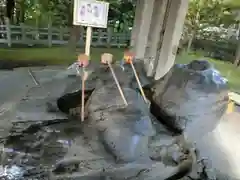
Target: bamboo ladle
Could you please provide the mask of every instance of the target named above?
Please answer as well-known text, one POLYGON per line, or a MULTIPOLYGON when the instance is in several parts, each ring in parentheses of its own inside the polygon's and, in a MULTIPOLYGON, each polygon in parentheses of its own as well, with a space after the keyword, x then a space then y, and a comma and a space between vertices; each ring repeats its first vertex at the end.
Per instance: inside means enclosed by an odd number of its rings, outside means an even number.
POLYGON ((106 64, 107 64, 111 71, 113 77, 118 89, 123 100, 125 105, 126 105, 127 107, 128 103, 126 99, 122 89, 117 78, 113 68, 111 64, 112 64, 113 60, 113 55, 109 53, 103 53, 101 57, 101 63, 106 64))

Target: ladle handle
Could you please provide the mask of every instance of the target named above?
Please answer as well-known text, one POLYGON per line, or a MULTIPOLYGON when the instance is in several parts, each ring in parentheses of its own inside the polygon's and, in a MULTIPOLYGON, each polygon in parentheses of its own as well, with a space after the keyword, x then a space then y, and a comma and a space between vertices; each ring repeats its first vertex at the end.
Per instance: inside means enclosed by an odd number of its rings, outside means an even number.
POLYGON ((113 77, 118 89, 123 100, 125 105, 126 105, 127 107, 128 103, 125 97, 121 87, 117 78, 111 64, 107 61, 107 63, 110 69, 113 76, 113 77))
POLYGON ((81 103, 81 120, 83 123, 84 119, 84 113, 85 115, 84 111, 85 112, 84 108, 85 102, 84 103, 85 99, 85 71, 83 66, 82 68, 82 88, 81 103))
POLYGON ((142 96, 145 102, 147 103, 147 99, 142 87, 141 83, 138 76, 135 68, 132 62, 133 61, 129 61, 129 63, 130 63, 134 73, 136 79, 140 90, 142 96))

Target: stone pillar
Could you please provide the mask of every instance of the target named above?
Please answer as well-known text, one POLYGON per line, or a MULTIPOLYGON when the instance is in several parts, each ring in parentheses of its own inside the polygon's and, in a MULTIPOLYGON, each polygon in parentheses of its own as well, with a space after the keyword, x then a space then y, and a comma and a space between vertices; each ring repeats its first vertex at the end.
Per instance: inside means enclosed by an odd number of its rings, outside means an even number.
POLYGON ((134 48, 134 47, 136 43, 137 35, 139 31, 139 27, 141 22, 141 13, 143 5, 144 4, 142 0, 137 0, 135 12, 135 14, 133 28, 131 34, 131 40, 130 45, 133 50, 134 48))
POLYGON ((154 75, 157 64, 158 57, 157 55, 163 38, 165 26, 166 23, 165 22, 168 6, 170 4, 170 0, 156 0, 154 3, 154 7, 153 12, 150 29, 148 37, 148 41, 145 53, 145 57, 144 59, 146 71, 148 76, 152 76, 154 75))
POLYGON ((170 69, 174 64, 180 39, 181 37, 184 24, 185 18, 188 8, 188 4, 189 0, 171 0, 171 2, 169 12, 167 18, 166 27, 164 35, 160 52, 157 65, 155 77, 154 77, 156 80, 159 79, 165 75, 170 69))
POLYGON ((151 21, 153 10, 155 0, 138 0, 136 12, 135 17, 135 25, 133 29, 132 40, 131 45, 133 45, 132 49, 134 53, 135 52, 137 60, 138 59, 144 59, 145 51, 147 44, 148 37, 151 21))

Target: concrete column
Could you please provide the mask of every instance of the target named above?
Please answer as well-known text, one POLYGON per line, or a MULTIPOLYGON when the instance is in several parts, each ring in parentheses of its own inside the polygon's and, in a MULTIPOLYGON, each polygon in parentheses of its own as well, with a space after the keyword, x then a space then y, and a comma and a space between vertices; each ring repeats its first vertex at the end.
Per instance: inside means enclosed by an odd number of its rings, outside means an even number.
POLYGON ((139 31, 139 27, 141 22, 141 15, 142 9, 144 2, 141 0, 137 0, 135 12, 135 14, 133 28, 131 34, 131 40, 130 44, 131 48, 135 49, 134 48, 134 47, 136 43, 137 36, 139 31))
POLYGON ((167 13, 167 9, 170 1, 168 0, 156 0, 154 3, 154 8, 151 23, 148 39, 148 41, 145 53, 145 57, 144 59, 146 71, 148 76, 152 76, 154 75, 157 64, 158 57, 157 56, 159 49, 161 43, 163 38, 165 26, 164 21, 166 17, 165 17, 167 13))
POLYGON ((168 16, 167 19, 166 27, 162 43, 162 46, 160 51, 159 58, 156 70, 155 79, 159 79, 165 75, 170 69, 174 64, 180 39, 181 37, 184 24, 185 18, 188 8, 188 4, 189 0, 171 0, 171 3, 168 16))
POLYGON ((144 59, 145 51, 147 44, 148 37, 151 21, 153 10, 155 0, 139 0, 139 3, 141 4, 137 4, 141 7, 141 13, 137 12, 136 13, 137 18, 136 16, 137 21, 136 26, 134 29, 136 28, 138 30, 134 30, 134 32, 133 36, 137 37, 136 38, 136 41, 134 42, 133 51, 135 52, 137 60, 138 59, 144 59))

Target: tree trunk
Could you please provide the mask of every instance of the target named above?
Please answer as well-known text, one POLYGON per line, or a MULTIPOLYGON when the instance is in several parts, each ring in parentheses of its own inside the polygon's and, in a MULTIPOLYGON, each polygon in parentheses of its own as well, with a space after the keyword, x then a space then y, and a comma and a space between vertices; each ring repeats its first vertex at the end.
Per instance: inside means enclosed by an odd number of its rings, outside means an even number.
POLYGON ((194 23, 193 25, 194 25, 191 34, 190 32, 190 37, 188 41, 187 52, 188 54, 190 52, 193 41, 197 32, 199 26, 200 12, 201 11, 197 11, 194 23))
POLYGON ((19 25, 20 24, 20 20, 21 10, 20 9, 16 9, 16 15, 15 20, 16 18, 16 24, 19 25))
POLYGON ((77 26, 73 25, 73 0, 71 0, 70 4, 68 8, 68 27, 72 27, 70 29, 70 38, 68 44, 70 48, 70 49, 75 50, 80 39, 81 30, 82 30, 84 29, 80 27, 82 26, 77 26))
POLYGON ((24 5, 25 1, 21 1, 20 4, 20 23, 24 23, 25 21, 25 3, 24 5))
POLYGON ((40 17, 38 16, 37 15, 35 23, 36 29, 35 39, 38 40, 39 40, 39 23, 40 17))
POLYGON ((188 41, 187 52, 188 54, 191 50, 191 47, 194 39, 195 37, 195 32, 192 32, 192 33, 188 41))
POLYGON ((234 64, 237 66, 239 66, 240 62, 240 22, 238 25, 237 33, 237 37, 238 43, 236 53, 234 64))
POLYGON ((70 28, 73 24, 73 0, 71 0, 69 5, 67 9, 68 15, 68 20, 67 24, 70 28))
MULTIPOLYGON (((4 16, 0 15, 0 25, 5 25, 5 21, 4 16)), ((5 33, 2 33, 0 32, 0 39, 1 38, 5 37, 5 33)), ((0 26, 0 30, 1 31, 4 32, 4 27, 2 26, 0 26)))
POLYGON ((24 23, 25 8, 24 10, 25 6, 24 8, 25 2, 25 0, 16 0, 15 5, 16 16, 15 14, 16 24, 20 25, 18 24, 23 23, 24 23))
POLYGON ((52 17, 53 16, 49 15, 48 20, 48 47, 52 47, 52 17))
POLYGON ((235 62, 234 60, 234 65, 239 66, 240 62, 240 38, 238 41, 238 45, 236 53, 235 62))
POLYGON ((80 27, 82 26, 75 26, 73 24, 70 30, 70 35, 69 44, 68 42, 70 49, 75 50, 77 46, 77 44, 80 39, 81 29, 84 29, 80 27))
POLYGON ((6 3, 6 15, 11 22, 13 21, 13 16, 15 4, 15 0, 7 0, 6 3))

